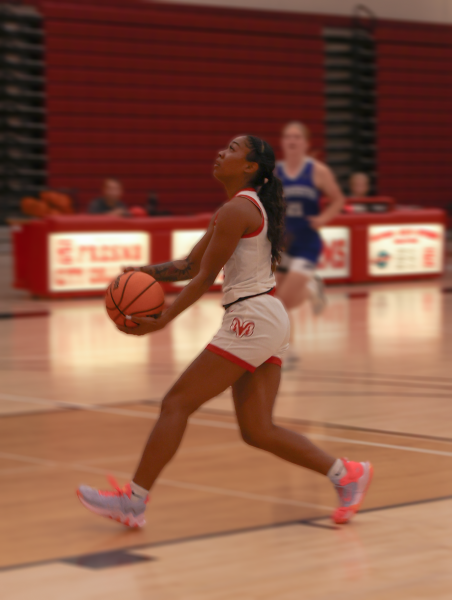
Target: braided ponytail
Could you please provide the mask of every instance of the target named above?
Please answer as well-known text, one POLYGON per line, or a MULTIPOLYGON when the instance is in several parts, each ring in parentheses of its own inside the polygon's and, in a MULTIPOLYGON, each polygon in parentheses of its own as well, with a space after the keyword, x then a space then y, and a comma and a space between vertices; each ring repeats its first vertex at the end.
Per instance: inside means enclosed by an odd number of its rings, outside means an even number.
POLYGON ((272 147, 266 142, 254 136, 248 135, 246 140, 251 152, 246 156, 248 161, 257 163, 259 167, 254 177, 250 182, 251 185, 256 187, 259 198, 263 205, 268 217, 268 238, 271 243, 272 261, 273 269, 280 261, 283 248, 285 206, 282 183, 274 174, 275 164, 275 156, 272 147))

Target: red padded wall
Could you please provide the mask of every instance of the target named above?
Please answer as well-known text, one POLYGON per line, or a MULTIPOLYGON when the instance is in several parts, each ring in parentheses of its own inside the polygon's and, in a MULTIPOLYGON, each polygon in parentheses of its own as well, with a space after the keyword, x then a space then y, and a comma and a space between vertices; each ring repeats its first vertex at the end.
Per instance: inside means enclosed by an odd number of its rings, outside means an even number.
POLYGON ((163 207, 179 214, 211 210, 224 200, 224 193, 211 174, 215 155, 235 134, 249 132, 264 137, 276 146, 282 123, 291 119, 303 119, 311 126, 317 148, 323 145, 323 19, 298 15, 142 3, 138 0, 93 2, 61 0, 52 3, 45 0, 40 3, 46 22, 49 166, 50 186, 78 189, 82 208, 98 193, 102 179, 107 175, 119 177, 125 183, 127 202, 143 205, 149 191, 157 191, 163 207))
MULTIPOLYGON (((348 26, 350 20, 323 16, 148 3, 141 0, 57 0, 33 0, 45 14, 47 49, 49 172, 51 186, 78 188, 82 209, 98 192, 103 177, 110 175, 123 179, 129 203, 143 204, 150 190, 158 192, 163 207, 180 214, 211 210, 225 198, 220 187, 212 178, 211 167, 216 151, 237 133, 254 132, 276 145, 281 125, 289 119, 303 119, 312 127, 314 147, 323 148, 324 96, 324 50, 322 30, 325 26, 348 26)), ((377 86, 377 165, 379 193, 396 197, 400 202, 439 206, 452 203, 450 180, 452 116, 450 108, 452 88, 452 27, 379 21, 376 30, 378 65, 377 86)))
POLYGON ((378 57, 378 85, 377 89, 378 115, 378 180, 380 194, 393 196, 403 203, 412 203, 430 206, 444 206, 452 203, 451 169, 452 161, 452 72, 450 67, 452 58, 452 27, 424 24, 380 23, 376 30, 378 57))

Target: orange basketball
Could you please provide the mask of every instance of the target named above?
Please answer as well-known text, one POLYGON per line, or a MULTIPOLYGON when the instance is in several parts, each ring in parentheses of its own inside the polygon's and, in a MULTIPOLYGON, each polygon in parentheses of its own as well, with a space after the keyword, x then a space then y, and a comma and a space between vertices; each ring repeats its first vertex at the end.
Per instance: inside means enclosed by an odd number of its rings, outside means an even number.
POLYGON ((155 315, 159 315, 162 311, 164 303, 164 293, 159 283, 150 275, 137 271, 131 271, 118 276, 110 285, 106 292, 106 309, 109 316, 116 324, 133 328, 137 326, 133 321, 126 320, 124 316, 131 316, 142 317, 155 315))

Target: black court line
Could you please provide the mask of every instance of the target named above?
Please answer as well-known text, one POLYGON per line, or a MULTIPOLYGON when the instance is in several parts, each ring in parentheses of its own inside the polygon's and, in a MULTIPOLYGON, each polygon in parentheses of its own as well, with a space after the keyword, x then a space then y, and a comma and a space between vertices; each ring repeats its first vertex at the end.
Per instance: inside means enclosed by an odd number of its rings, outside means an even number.
MULTIPOLYGON (((313 426, 321 428, 335 429, 358 432, 379 434, 393 436, 440 442, 452 443, 452 438, 402 432, 361 427, 342 424, 302 419, 291 417, 285 417, 277 416, 274 421, 289 424, 307 426, 313 426)), ((196 413, 223 416, 235 417, 235 413, 231 411, 201 407, 196 413)), ((160 401, 145 401, 140 402, 143 404, 150 404, 156 407, 160 405, 160 401)))
POLYGON ((156 560, 155 558, 151 557, 130 554, 126 548, 117 550, 102 552, 64 559, 60 561, 66 564, 98 570, 105 569, 134 564, 156 560))
POLYGON ((317 397, 382 397, 391 396, 405 398, 425 398, 450 399, 452 394, 452 388, 450 388, 450 394, 430 393, 427 390, 421 393, 411 392, 398 392, 376 391, 353 391, 343 390, 339 391, 331 390, 312 391, 304 392, 279 392, 278 396, 282 397, 293 396, 298 396, 302 398, 317 397))
POLYGON ((332 376, 341 378, 345 377, 349 377, 353 379, 357 378, 361 378, 372 381, 376 378, 385 378, 388 380, 400 380, 398 381, 408 380, 408 382, 415 381, 436 382, 440 381, 452 384, 452 377, 430 376, 420 376, 404 374, 393 374, 369 372, 359 372, 339 371, 319 369, 307 369, 299 368, 301 374, 308 375, 321 376, 325 377, 332 376))
MULTIPOLYGON (((302 379, 303 383, 308 382, 332 383, 349 384, 360 384, 376 386, 390 386, 406 388, 413 387, 420 389, 446 391, 452 391, 452 382, 438 385, 438 384, 428 382, 387 380, 374 380, 357 377, 355 378, 349 378, 327 375, 306 375, 301 370, 297 377, 290 377, 284 378, 290 381, 302 379)), ((380 393, 384 393, 388 394, 388 392, 378 392, 380 393)))
MULTIPOLYGON (((123 555, 125 553, 193 542, 245 534, 298 525, 302 526, 315 527, 327 530, 337 530, 343 527, 353 527, 353 524, 341 526, 322 524, 318 522, 331 518, 328 514, 317 517, 313 517, 308 519, 294 520, 251 527, 241 528, 183 537, 174 539, 128 546, 111 551, 111 554, 123 555)), ((95 554, 56 558, 0 567, 0 573, 16 570, 59 563, 85 566, 83 558, 87 556, 94 558, 95 554)), ((359 514, 365 514, 439 502, 452 500, 452 495, 451 495, 394 504, 360 510, 359 514)), ((134 534, 135 530, 124 532, 134 534)), ((109 553, 101 552, 97 554, 105 555, 109 553)), ((154 556, 148 560, 157 560, 154 556)), ((131 563, 137 562, 131 559, 131 563)))
MULTIPOLYGON (((452 438, 446 437, 429 435, 372 428, 304 419, 278 416, 274 420, 283 424, 298 425, 308 427, 314 427, 383 435, 439 442, 452 443, 452 438)), ((0 419, 19 417, 38 416, 45 416, 49 414, 80 412, 94 412, 97 414, 102 414, 102 408, 109 409, 107 408, 129 407, 135 405, 147 405, 159 408, 161 404, 161 399, 147 399, 145 400, 133 400, 120 402, 113 404, 103 405, 99 405, 99 412, 87 410, 81 407, 76 407, 70 406, 66 407, 52 408, 47 410, 0 414, 0 419)), ((235 419, 235 412, 225 410, 202 407, 194 414, 201 414, 230 417, 235 419)))
POLYGON ((50 311, 36 311, 34 312, 29 312, 7 313, 0 313, 0 320, 3 320, 19 318, 28 318, 45 317, 50 316, 50 311))

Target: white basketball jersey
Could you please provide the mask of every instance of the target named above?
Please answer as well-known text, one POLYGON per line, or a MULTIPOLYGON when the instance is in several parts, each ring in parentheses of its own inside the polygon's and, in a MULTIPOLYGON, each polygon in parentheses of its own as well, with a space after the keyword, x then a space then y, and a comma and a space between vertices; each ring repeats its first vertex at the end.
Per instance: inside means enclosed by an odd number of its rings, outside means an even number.
POLYGON ((268 225, 268 218, 265 210, 255 190, 250 188, 241 191, 234 196, 244 197, 255 204, 262 214, 262 225, 253 233, 242 236, 233 254, 224 267, 223 300, 223 306, 242 298, 264 293, 274 288, 276 284, 275 277, 272 271, 271 244, 267 237, 268 225))

